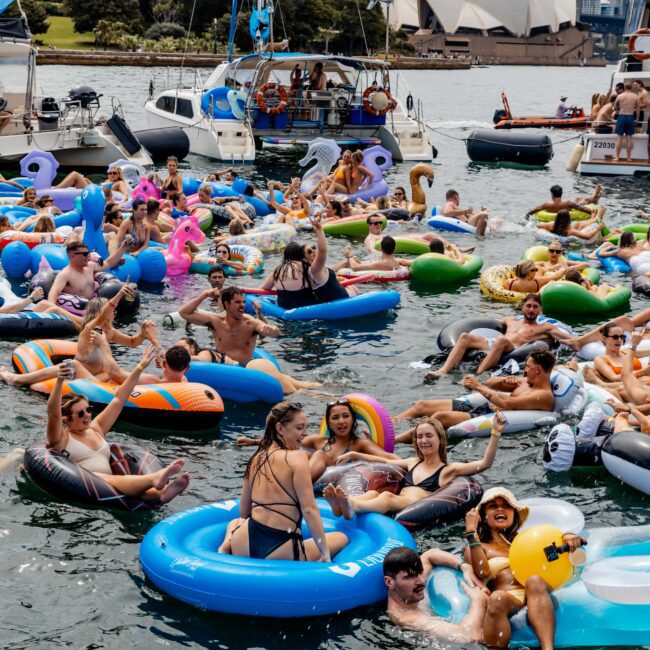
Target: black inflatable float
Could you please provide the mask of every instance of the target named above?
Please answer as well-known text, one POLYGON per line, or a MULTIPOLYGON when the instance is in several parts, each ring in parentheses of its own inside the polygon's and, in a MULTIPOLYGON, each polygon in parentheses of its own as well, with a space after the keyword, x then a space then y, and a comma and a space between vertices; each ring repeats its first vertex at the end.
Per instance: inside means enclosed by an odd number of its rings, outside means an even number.
POLYGON ((492 163, 506 162, 532 166, 546 166, 553 156, 553 148, 551 139, 547 135, 531 133, 507 132, 497 132, 487 129, 475 129, 466 141, 466 147, 468 155, 473 162, 492 163))
POLYGON ((177 127, 164 127, 138 131, 134 132, 138 140, 147 150, 155 162, 165 162, 169 156, 174 156, 180 160, 184 159, 188 155, 190 146, 189 138, 181 128, 177 127))
POLYGON ((19 338, 24 339, 63 338, 75 335, 77 331, 71 320, 63 316, 56 314, 24 311, 14 314, 0 314, 0 339, 19 338))

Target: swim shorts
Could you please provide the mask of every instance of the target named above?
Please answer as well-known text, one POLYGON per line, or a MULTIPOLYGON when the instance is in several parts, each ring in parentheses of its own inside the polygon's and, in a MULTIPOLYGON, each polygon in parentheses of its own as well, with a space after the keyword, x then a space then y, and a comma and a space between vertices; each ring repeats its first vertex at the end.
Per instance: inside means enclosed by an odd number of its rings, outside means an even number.
POLYGON ((620 136, 624 136, 625 135, 629 136, 634 135, 636 126, 636 121, 634 115, 620 115, 617 117, 616 124, 615 133, 620 136))

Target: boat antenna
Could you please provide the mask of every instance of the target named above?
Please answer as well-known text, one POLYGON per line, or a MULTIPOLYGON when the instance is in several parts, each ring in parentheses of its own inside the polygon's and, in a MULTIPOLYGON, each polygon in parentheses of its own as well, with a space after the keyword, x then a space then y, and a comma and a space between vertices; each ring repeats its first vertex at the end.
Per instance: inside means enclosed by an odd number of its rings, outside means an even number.
POLYGON ((371 55, 369 50, 365 32, 363 19, 361 13, 359 2, 359 0, 356 0, 356 4, 358 12, 361 28, 367 57, 371 55))
POLYGON ((238 0, 232 0, 231 17, 228 46, 227 61, 228 63, 232 62, 233 53, 234 47, 234 39, 236 30, 238 7, 238 0))
POLYGON ((192 6, 189 23, 188 25, 187 34, 182 57, 181 61, 180 72, 180 78, 182 79, 184 64, 189 44, 191 33, 192 26, 197 0, 194 0, 192 6))
POLYGON ((390 10, 393 0, 370 0, 366 8, 366 9, 370 11, 379 3, 386 4, 386 10, 385 21, 386 25, 385 40, 385 56, 384 60, 388 61, 389 49, 390 25, 390 10))

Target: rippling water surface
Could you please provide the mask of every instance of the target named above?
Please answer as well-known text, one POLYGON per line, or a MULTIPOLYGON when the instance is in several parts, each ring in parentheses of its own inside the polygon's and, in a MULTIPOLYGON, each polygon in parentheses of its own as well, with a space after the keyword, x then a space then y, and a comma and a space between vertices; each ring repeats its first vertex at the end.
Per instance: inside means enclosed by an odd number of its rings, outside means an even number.
MULTIPOLYGON (((64 503, 54 503, 30 490, 13 472, 0 477, 0 647, 172 647, 347 648, 431 646, 430 640, 397 631, 385 618, 381 605, 327 618, 294 622, 258 620, 253 623, 199 611, 163 595, 146 582, 138 562, 138 543, 155 522, 179 510, 238 494, 243 467, 251 452, 235 448, 234 439, 242 433, 260 434, 266 410, 262 407, 240 407, 227 403, 220 438, 195 440, 181 432, 166 436, 151 434, 145 439, 165 461, 183 455, 193 479, 188 493, 156 512, 136 515, 88 509, 64 503)), ((566 162, 575 145, 574 132, 551 132, 556 154, 547 170, 521 171, 470 165, 462 140, 474 127, 489 126, 501 90, 506 90, 515 114, 551 114, 561 95, 567 93, 570 102, 587 106, 593 92, 607 90, 612 69, 497 67, 451 72, 409 71, 402 73, 411 88, 422 96, 438 154, 435 185, 426 191, 429 205, 440 204, 450 186, 459 190, 464 205, 487 205, 503 222, 497 234, 477 245, 486 265, 517 261, 525 249, 534 244, 532 232, 521 215, 547 197, 549 186, 559 182, 568 197, 591 194, 598 179, 583 178, 565 171, 566 162)), ((282 336, 265 344, 290 373, 324 382, 328 391, 340 395, 353 388, 374 394, 395 414, 418 398, 460 394, 462 371, 431 386, 422 385, 421 372, 408 366, 435 350, 435 337, 443 323, 470 315, 510 315, 513 308, 482 297, 476 280, 452 293, 410 289, 407 283, 392 285, 401 292, 402 302, 394 314, 335 328, 316 323, 285 325, 282 336)), ((540 463, 543 430, 503 438, 494 467, 482 477, 485 484, 505 484, 519 496, 545 496, 569 499, 582 509, 589 525, 633 525, 648 522, 648 502, 641 494, 622 485, 603 470, 579 470, 563 476, 546 475, 540 463)), ((118 94, 133 128, 144 128, 142 109, 151 75, 161 83, 167 74, 163 69, 49 66, 40 69, 39 81, 48 95, 61 96, 73 85, 90 84, 105 95, 118 94)), ((0 385, 3 413, 0 419, 0 454, 44 436, 45 399, 34 393, 0 385)), ((648 209, 650 183, 637 179, 602 179, 609 221, 617 225, 632 221, 637 209, 648 209)), ((205 276, 195 275, 169 281, 159 293, 144 293, 141 318, 150 317, 160 323, 164 314, 175 309, 183 298, 205 288, 205 276)), ((278 149, 265 153, 243 173, 259 184, 266 178, 287 180, 298 171, 299 152, 278 149)), ((459 543, 462 526, 416 534, 420 550, 435 544, 451 549, 459 543)), ((457 443, 450 454, 454 460, 475 459, 484 453, 484 440, 457 443)), ((301 398, 309 415, 310 431, 315 431, 325 409, 321 400, 301 398)), ((220 165, 192 156, 183 166, 183 173, 202 172, 220 165)), ((388 183, 408 185, 408 162, 390 169, 388 183)), ((0 341, 0 361, 8 365, 15 342, 0 341)), ((138 361, 136 351, 119 351, 120 362, 129 366, 138 361)), ((332 260, 338 258, 346 240, 330 240, 332 260)), ((168 345, 185 333, 162 331, 161 340, 168 345)), ((210 342, 206 331, 193 333, 204 345, 210 342)), ((644 297, 633 297, 633 309, 644 307, 644 297)), ((277 258, 269 259, 266 268, 273 268, 277 258)), ((456 242, 471 242, 458 235, 456 242)))

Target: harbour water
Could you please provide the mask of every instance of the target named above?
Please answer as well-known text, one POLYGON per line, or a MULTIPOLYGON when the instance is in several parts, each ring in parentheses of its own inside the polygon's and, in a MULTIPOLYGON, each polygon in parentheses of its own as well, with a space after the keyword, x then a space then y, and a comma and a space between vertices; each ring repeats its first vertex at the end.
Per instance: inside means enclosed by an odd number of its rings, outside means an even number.
MULTIPOLYGON (((193 439, 181 431, 169 436, 139 436, 165 460, 184 455, 193 480, 188 492, 157 512, 125 514, 54 502, 33 491, 14 472, 0 476, 0 647, 146 648, 165 647, 252 648, 392 648, 430 647, 430 640, 396 630, 386 619, 381 604, 328 618, 297 621, 247 620, 198 611, 156 591, 145 579, 138 562, 138 543, 154 522, 189 507, 238 495, 243 469, 251 451, 238 449, 233 442, 239 434, 260 434, 267 409, 227 404, 220 437, 193 439)), ((488 265, 517 261, 534 240, 532 227, 523 217, 526 211, 547 198, 550 185, 561 183, 567 197, 590 195, 598 179, 602 182, 608 222, 617 226, 634 220, 635 211, 649 207, 650 184, 646 179, 599 179, 579 177, 564 170, 575 143, 576 132, 550 132, 556 155, 546 170, 528 171, 470 165, 463 141, 473 127, 489 126, 502 89, 506 90, 514 114, 551 114, 564 93, 571 103, 588 106, 592 93, 608 89, 612 69, 495 67, 458 71, 407 71, 400 74, 422 99, 439 156, 434 163, 436 180, 426 192, 429 206, 442 203, 444 192, 452 186, 460 192, 462 205, 486 205, 503 220, 497 233, 478 244, 477 252, 488 265)), ((340 395, 353 389, 373 394, 395 414, 417 398, 460 395, 462 370, 432 386, 422 384, 422 371, 409 368, 409 364, 435 351, 436 334, 447 321, 470 315, 510 315, 513 307, 494 303, 480 295, 477 279, 453 293, 410 288, 407 282, 394 285, 402 294, 401 306, 389 316, 331 327, 318 323, 284 325, 281 338, 264 343, 291 374, 324 382, 326 391, 340 395)), ((570 500, 582 509, 589 525, 634 525, 648 522, 648 499, 621 484, 604 470, 581 470, 559 476, 546 474, 540 463, 544 429, 503 438, 495 464, 481 479, 485 485, 506 484, 518 497, 545 496, 570 500)), ((159 88, 167 72, 149 68, 49 66, 40 70, 39 83, 50 96, 63 96, 69 88, 87 83, 107 97, 118 94, 131 127, 145 128, 142 110, 151 75, 157 76, 159 88)), ((45 398, 32 392, 0 385, 0 450, 2 454, 44 436, 45 398)), ((144 293, 140 315, 161 323, 164 313, 175 310, 183 299, 206 288, 205 276, 194 275, 171 280, 156 293, 144 293)), ((298 173, 299 151, 278 149, 265 152, 241 173, 260 186, 268 177, 285 181, 298 173)), ((463 528, 459 525, 417 533, 416 540, 421 551, 435 544, 448 549, 458 546, 463 528)), ((468 440, 452 446, 451 459, 466 460, 481 457, 486 442, 468 440)), ((300 398, 308 414, 310 431, 315 432, 324 412, 324 401, 308 397, 300 398)), ((182 165, 182 172, 199 174, 223 165, 192 156, 182 165)), ((390 186, 408 185, 409 163, 400 163, 387 173, 390 186)), ((0 341, 0 363, 8 365, 15 342, 0 341)), ((137 352, 116 350, 118 361, 128 367, 137 361, 137 352)), ((161 332, 162 343, 169 344, 186 334, 183 329, 161 332)), ((346 240, 331 240, 330 260, 339 259, 346 240)), ((646 307, 645 297, 633 296, 632 308, 646 307)), ((209 343, 207 331, 194 330, 200 343, 209 343)), ((474 240, 457 236, 454 241, 468 245, 474 240)), ((279 258, 271 256, 266 265, 270 271, 279 258)), ((415 231, 426 226, 409 225, 405 230, 415 231)))

